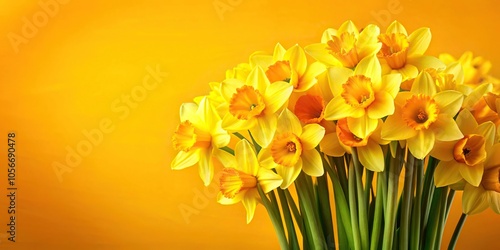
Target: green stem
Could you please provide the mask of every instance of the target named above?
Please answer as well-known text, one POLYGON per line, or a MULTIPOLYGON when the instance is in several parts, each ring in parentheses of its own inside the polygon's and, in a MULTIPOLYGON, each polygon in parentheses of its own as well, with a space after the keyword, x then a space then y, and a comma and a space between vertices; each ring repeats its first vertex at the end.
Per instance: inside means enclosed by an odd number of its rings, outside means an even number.
POLYGON ((435 249, 439 249, 441 248, 442 238, 447 217, 447 211, 448 191, 449 187, 445 187, 445 191, 441 193, 440 201, 441 205, 441 208, 439 212, 439 222, 438 227, 436 233, 437 233, 436 238, 436 242, 434 248, 435 249))
POLYGON ((295 250, 299 250, 300 248, 299 247, 297 238, 293 221, 288 204, 288 202, 286 196, 284 192, 285 191, 280 188, 277 189, 277 190, 283 213, 283 216, 286 224, 290 249, 295 250))
POLYGON ((296 187, 299 197, 299 199, 303 201, 302 204, 304 209, 303 214, 303 218, 305 219, 305 223, 307 235, 311 235, 308 240, 311 249, 326 249, 326 242, 324 238, 324 235, 320 226, 319 220, 316 216, 317 214, 317 210, 315 210, 312 198, 310 195, 311 192, 307 183, 308 181, 304 173, 300 173, 298 177, 295 182, 297 186, 296 187))
POLYGON ((453 234, 450 241, 448 248, 448 250, 454 250, 459 236, 467 218, 467 214, 463 213, 462 214, 456 226, 453 234))
POLYGON ((260 151, 262 147, 256 142, 251 132, 249 130, 248 132, 251 138, 253 144, 256 150, 257 155, 260 151))
MULTIPOLYGON (((333 225, 333 220, 330 208, 329 192, 327 178, 327 172, 325 174, 317 178, 317 183, 316 187, 319 206, 320 224, 322 226, 328 249, 335 249, 335 239, 333 225)), ((323 167, 326 168, 326 166, 323 167)))
POLYGON ((400 172, 399 168, 399 164, 398 160, 402 162, 401 155, 401 149, 398 145, 396 156, 396 158, 393 158, 389 165, 388 179, 387 202, 386 210, 384 215, 385 215, 384 235, 382 248, 385 250, 391 250, 393 246, 395 231, 395 226, 397 207, 398 185, 400 172))
POLYGON ((348 184, 347 176, 346 171, 344 160, 344 157, 332 157, 331 159, 333 160, 336 170, 339 181, 345 196, 347 196, 348 184))
POLYGON ((405 175, 403 191, 402 198, 402 208, 400 220, 399 248, 400 249, 408 249, 409 237, 410 230, 411 210, 412 203, 413 197, 413 173, 414 157, 410 154, 408 154, 408 160, 405 165, 406 170, 405 175))
POLYGON ((284 192, 289 205, 298 227, 301 232, 302 236, 303 235, 305 234, 304 227, 303 219, 295 202, 289 191, 289 189, 285 189, 284 192))
POLYGON ((234 150, 230 148, 227 146, 221 148, 220 149, 225 151, 229 153, 234 156, 235 154, 234 150))
MULTIPOLYGON (((352 148, 353 167, 354 169, 356 189, 357 191, 357 201, 359 229, 361 244, 361 249, 369 249, 369 239, 368 218, 368 205, 366 201, 368 195, 364 191, 362 180, 362 175, 363 167, 360 163, 358 157, 356 148, 352 148)), ((369 188, 367 185, 367 191, 369 188)))
POLYGON ((424 183, 422 197, 422 212, 421 219, 422 217, 421 227, 423 230, 427 230, 427 226, 431 207, 431 203, 433 195, 435 190, 434 179, 434 174, 435 168, 437 164, 437 160, 433 157, 429 157, 427 169, 425 172, 424 183))
POLYGON ((240 133, 238 132, 233 133, 235 136, 242 140, 249 140, 247 138, 240 133))
POLYGON ((354 249, 361 249, 361 239, 360 235, 358 218, 357 214, 356 190, 357 192, 356 185, 356 176, 353 164, 350 164, 348 174, 349 174, 348 181, 349 210, 350 210, 351 218, 350 217, 352 228, 352 233, 354 241, 354 249))
POLYGON ((421 206, 422 202, 423 180, 424 175, 423 166, 423 160, 415 159, 416 163, 414 170, 414 174, 416 175, 416 195, 413 204, 412 213, 411 230, 412 234, 410 240, 410 250, 420 250, 421 224, 421 206))
POLYGON ((281 219, 278 214, 277 215, 274 207, 273 209, 273 205, 261 188, 260 185, 257 185, 258 191, 260 195, 262 201, 268 213, 272 223, 277 235, 279 244, 281 249, 289 249, 283 226, 281 219))
POLYGON ((375 200, 375 206, 374 219, 371 236, 370 249, 379 249, 380 237, 381 225, 382 227, 383 198, 384 192, 382 192, 383 188, 381 187, 383 186, 385 182, 385 178, 381 178, 386 174, 382 173, 377 173, 377 192, 378 194, 375 200))

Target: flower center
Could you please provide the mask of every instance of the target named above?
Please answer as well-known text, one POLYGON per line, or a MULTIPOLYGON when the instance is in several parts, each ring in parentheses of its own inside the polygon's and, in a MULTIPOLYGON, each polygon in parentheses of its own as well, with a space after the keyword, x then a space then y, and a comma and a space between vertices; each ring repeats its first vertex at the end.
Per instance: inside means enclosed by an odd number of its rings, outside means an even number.
POLYGON ((408 99, 402 109, 402 115, 403 119, 408 125, 416 130, 427 129, 430 125, 436 121, 439 113, 438 107, 434 100, 428 96, 421 94, 414 95, 409 99, 408 99))
POLYGON ((189 151, 192 147, 199 148, 209 148, 211 145, 211 135, 207 132, 199 129, 195 127, 192 123, 188 121, 183 121, 178 127, 174 134, 172 139, 174 147, 177 150, 189 151))
POLYGON ((220 177, 220 190, 223 195, 227 198, 234 198, 236 194, 244 190, 249 190, 247 189, 255 188, 257 184, 257 179, 256 177, 237 170, 233 168, 224 168, 220 177))
POLYGON ((500 193, 500 165, 499 167, 491 168, 487 170, 486 169, 483 175, 482 184, 482 186, 487 190, 494 191, 498 193, 500 193))
POLYGON ((363 139, 358 137, 351 132, 348 127, 347 123, 347 119, 339 119, 337 123, 337 128, 336 132, 339 139, 344 145, 351 147, 357 147, 366 146, 368 142, 368 137, 363 139))
POLYGON ((315 123, 319 123, 323 120, 324 116, 324 109, 325 107, 324 102, 321 96, 307 94, 300 97, 297 101, 295 107, 295 113, 301 122, 306 124, 315 123))
POLYGON ((344 67, 351 68, 357 65, 359 61, 358 56, 357 50, 355 45, 357 40, 354 34, 345 32, 338 37, 336 36, 332 36, 332 39, 327 42, 328 47, 327 48, 333 56, 337 59, 342 63, 344 67))
POLYGON ((369 106, 374 100, 374 94, 371 79, 362 75, 354 75, 356 76, 351 76, 343 86, 343 90, 341 94, 347 104, 348 104, 355 108, 365 108, 369 106))
POLYGON ((295 134, 288 132, 280 134, 275 137, 271 144, 271 154, 275 163, 279 164, 283 166, 294 166, 300 158, 302 151, 302 145, 299 138, 295 134))
POLYGON ((380 34, 378 38, 382 45, 381 49, 378 56, 384 58, 392 69, 399 69, 405 66, 406 62, 407 55, 407 51, 409 46, 409 43, 406 35, 399 33, 392 33, 390 34, 380 34))
POLYGON ((237 89, 235 94, 232 97, 229 103, 229 112, 237 118, 242 120, 246 120, 260 115, 265 107, 264 101, 262 96, 259 91, 255 89, 251 86, 246 85, 237 89))
POLYGON ((291 76, 291 69, 289 61, 278 61, 273 64, 273 65, 269 66, 266 72, 265 73, 267 77, 271 83, 278 81, 283 81, 290 82, 291 76))
POLYGON ((457 162, 464 163, 470 166, 474 166, 485 161, 487 154, 485 148, 485 140, 483 136, 475 134, 467 135, 456 143, 453 150, 454 158, 457 162))

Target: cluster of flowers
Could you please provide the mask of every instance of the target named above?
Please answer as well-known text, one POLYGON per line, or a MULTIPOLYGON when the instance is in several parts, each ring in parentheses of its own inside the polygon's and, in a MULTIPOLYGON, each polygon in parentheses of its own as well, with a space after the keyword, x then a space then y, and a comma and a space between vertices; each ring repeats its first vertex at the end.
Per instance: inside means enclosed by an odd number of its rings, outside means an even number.
POLYGON ((233 204, 241 201, 247 211, 247 223, 252 220, 256 206, 260 200, 259 189, 265 193, 277 188, 286 189, 293 184, 301 172, 314 177, 323 176, 325 156, 339 157, 356 151, 361 164, 367 171, 384 172, 386 153, 394 155, 398 147, 404 149, 416 159, 427 161, 431 158, 439 160, 434 173, 434 182, 437 187, 448 186, 455 190, 463 190, 463 211, 467 214, 478 213, 489 207, 500 214, 500 81, 489 75, 490 62, 469 52, 457 59, 447 53, 436 57, 425 54, 431 40, 429 28, 420 28, 409 34, 403 25, 395 20, 383 34, 376 25, 369 25, 360 30, 349 20, 336 29, 326 29, 320 42, 303 48, 297 45, 287 49, 277 43, 272 54, 257 52, 251 55, 248 63, 242 63, 227 71, 225 80, 210 83, 210 93, 180 107, 181 122, 173 137, 173 145, 178 152, 171 165, 172 169, 178 170, 195 165, 199 165, 199 174, 206 186, 213 182, 215 161, 223 164, 219 177, 220 192, 217 198, 221 204, 233 204))

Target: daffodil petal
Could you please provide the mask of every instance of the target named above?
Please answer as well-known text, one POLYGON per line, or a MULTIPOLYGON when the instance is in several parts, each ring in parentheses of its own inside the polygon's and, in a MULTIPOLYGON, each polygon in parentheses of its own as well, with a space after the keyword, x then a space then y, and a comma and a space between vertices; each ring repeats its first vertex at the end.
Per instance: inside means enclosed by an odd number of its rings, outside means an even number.
POLYGON ((341 145, 337 136, 336 133, 329 133, 325 135, 323 139, 320 143, 320 147, 321 151, 327 155, 332 156, 339 157, 344 155, 345 154, 345 150, 341 145))
POLYGON ((437 159, 441 161, 450 161, 454 160, 453 152, 456 141, 436 141, 433 148, 430 153, 430 155, 437 159))
POLYGON ((358 39, 356 43, 358 50, 358 54, 359 58, 363 58, 377 53, 380 49, 382 45, 378 40, 378 37, 380 33, 380 30, 378 26, 372 24, 368 24, 360 33, 358 39))
POLYGON ((262 147, 267 147, 270 143, 272 140, 274 136, 274 131, 276 130, 277 124, 277 118, 274 114, 269 116, 259 117, 255 120, 257 120, 257 126, 250 128, 250 131, 256 142, 262 147))
POLYGON ((351 33, 355 35, 355 37, 357 37, 359 36, 359 32, 357 27, 355 25, 351 20, 347 20, 349 21, 346 21, 341 25, 337 31, 338 34, 347 33, 351 33))
POLYGON ((180 118, 181 122, 183 122, 187 120, 191 120, 192 118, 195 114, 198 108, 198 105, 194 103, 182 103, 180 109, 180 118))
POLYGON ((375 142, 371 140, 368 140, 368 142, 366 146, 360 147, 357 148, 360 163, 366 168, 372 171, 376 172, 380 172, 384 170, 384 155, 380 145, 375 142))
POLYGON ((457 116, 456 121, 457 124, 461 130, 463 134, 472 134, 474 130, 478 125, 477 121, 476 121, 471 112, 467 109, 463 109, 457 116))
POLYGON ((220 148, 225 146, 229 144, 230 140, 230 135, 220 126, 222 126, 222 122, 221 120, 217 122, 214 130, 212 132, 211 130, 212 138, 212 143, 216 148, 220 148))
POLYGON ((378 119, 372 119, 367 115, 365 113, 365 115, 358 118, 354 118, 350 117, 347 118, 347 124, 349 128, 353 134, 360 138, 365 138, 369 136, 377 127, 378 123, 378 119))
POLYGON ((332 40, 332 36, 336 36, 338 32, 337 31, 337 30, 332 28, 328 28, 322 33, 321 42, 322 43, 326 43, 330 40, 332 40))
POLYGON ((276 131, 281 134, 281 133, 290 132, 298 136, 302 134, 303 130, 300 121, 295 114, 288 109, 284 109, 278 118, 277 130, 276 131))
POLYGON ((269 66, 273 64, 273 57, 264 52, 260 51, 256 51, 258 52, 255 52, 251 55, 249 60, 251 68, 260 67, 264 69, 267 69, 269 66))
POLYGON ((400 114, 395 113, 394 115, 388 116, 384 123, 382 127, 381 134, 382 139, 387 140, 402 140, 410 138, 416 136, 417 132, 406 124, 402 119, 400 114))
POLYGON ((300 46, 296 44, 286 51, 284 58, 289 60, 290 64, 290 65, 299 75, 303 75, 305 73, 307 66, 307 61, 306 56, 304 51, 300 46))
POLYGON ((176 170, 181 170, 192 166, 198 162, 199 162, 200 158, 200 149, 195 149, 197 150, 191 150, 186 152, 184 151, 179 151, 171 163, 171 169, 176 170))
POLYGON ((452 161, 440 161, 436 167, 434 174, 434 181, 436 186, 439 187, 447 186, 458 182, 462 179, 462 175, 460 173, 459 169, 460 163, 459 163, 454 160, 450 160, 452 161))
POLYGON ((257 175, 258 182, 265 194, 266 193, 267 193, 274 189, 275 189, 280 186, 283 181, 283 178, 272 171, 264 168, 260 168, 257 175))
POLYGON ((403 35, 407 36, 407 32, 405 28, 402 24, 397 21, 393 21, 389 26, 386 31, 387 34, 396 33, 396 34, 398 33, 405 34, 403 35))
POLYGON ((500 166, 500 157, 497 156, 500 155, 500 143, 496 143, 498 144, 494 144, 488 151, 487 159, 486 160, 484 165, 485 167, 485 169, 487 169, 500 166))
POLYGON ((326 69, 325 65, 318 62, 312 62, 314 63, 310 64, 303 76, 301 77, 299 86, 294 90, 297 92, 303 92, 308 90, 317 83, 317 76, 326 71, 326 69))
POLYGON ((475 134, 479 134, 483 136, 485 140, 485 147, 487 148, 491 148, 495 141, 496 130, 495 125, 492 121, 487 121, 478 126, 477 127, 474 131, 475 134))
POLYGON ((395 106, 393 96, 391 96, 388 92, 382 91, 375 94, 375 99, 373 103, 367 108, 367 116, 371 119, 377 119, 382 118, 388 115, 392 115, 393 114, 395 110, 395 106))
POLYGON ((275 62, 278 61, 283 60, 285 56, 286 50, 280 43, 277 43, 274 49, 272 60, 275 62))
POLYGON ((432 130, 435 134, 437 140, 443 141, 447 141, 458 140, 464 137, 458 126, 453 118, 445 114, 439 114, 437 120, 431 125, 430 130, 432 130))
POLYGON ((460 173, 465 180, 470 184, 476 187, 480 184, 484 170, 483 166, 484 165, 480 164, 473 166, 469 166, 462 164, 459 166, 460 173))
POLYGON ((325 109, 324 114, 324 118, 327 120, 336 120, 351 116, 356 113, 356 110, 351 106, 346 103, 342 96, 336 96, 328 103, 325 109))
POLYGON ((370 78, 372 82, 381 82, 381 72, 382 72, 380 63, 376 56, 377 55, 374 55, 366 57, 359 62, 355 69, 355 75, 363 75, 370 78))
POLYGON ((451 74, 455 77, 453 78, 457 84, 462 84, 464 80, 464 74, 463 69, 460 63, 458 62, 454 62, 447 65, 445 70, 444 73, 447 74, 451 74))
POLYGON ((407 54, 408 56, 419 55, 424 54, 428 48, 429 45, 431 40, 431 33, 429 28, 424 27, 414 31, 408 38, 409 46, 407 54))
POLYGON ((305 150, 310 150, 315 148, 320 142, 323 138, 325 133, 325 128, 317 124, 309 124, 304 126, 302 133, 300 136, 300 140, 303 148, 305 150))
POLYGON ((465 185, 465 186, 462 198, 462 206, 463 212, 469 215, 476 214, 485 210, 488 206, 488 202, 487 197, 486 197, 484 188, 482 186, 476 187, 475 187, 471 185, 465 185))
POLYGON ((253 68, 251 72, 249 74, 246 81, 246 84, 253 87, 253 88, 257 90, 261 93, 265 93, 267 88, 271 85, 263 69, 259 66, 258 66, 254 68, 253 68))
POLYGON ((200 177, 204 183, 205 186, 209 186, 213 178, 214 174, 214 169, 213 162, 211 158, 211 151, 209 150, 200 150, 200 159, 198 163, 198 168, 200 177))
POLYGON ((278 175, 280 175, 283 179, 283 183, 279 186, 283 189, 287 188, 293 183, 300 173, 302 169, 302 161, 300 158, 299 160, 295 166, 281 166, 276 167, 276 171, 278 175))
POLYGON ((355 73, 351 70, 346 68, 340 67, 330 67, 332 68, 328 68, 328 71, 330 88, 334 96, 340 96, 343 90, 342 85, 347 82, 347 80, 355 73))
POLYGON ((393 100, 395 98, 400 90, 400 86, 402 81, 402 76, 399 74, 387 74, 389 75, 384 75, 380 84, 373 83, 374 87, 377 85, 376 89, 381 91, 385 91, 391 95, 393 100), (379 85, 381 85, 382 86, 377 86, 379 85))
POLYGON ((242 204, 243 204, 246 210, 247 214, 246 220, 247 224, 251 222, 254 216, 256 207, 258 202, 258 194, 256 189, 251 189, 246 192, 246 193, 242 200, 242 204))
POLYGON ((413 56, 408 58, 407 60, 407 64, 413 65, 421 71, 426 69, 429 68, 433 68, 439 70, 441 70, 445 69, 446 65, 441 61, 437 58, 433 56, 424 55, 421 55, 417 56, 413 56))
POLYGON ((235 156, 225 151, 220 149, 214 148, 212 152, 212 154, 224 167, 229 168, 236 168, 237 164, 237 162, 235 156))
POLYGON ((221 125, 224 130, 231 131, 242 131, 247 130, 257 125, 257 121, 256 119, 242 120, 238 119, 231 114, 227 113, 222 120, 222 124, 221 125))
POLYGON ((293 86, 289 83, 281 81, 277 81, 270 85, 266 90, 264 95, 265 97, 265 106, 266 104, 265 112, 268 114, 277 112, 286 102, 289 98, 293 90, 293 86))
POLYGON ((493 89, 493 85, 489 83, 485 83, 478 86, 465 98, 462 106, 467 108, 471 108, 482 99, 485 94, 492 91, 493 89))
POLYGON ((430 97, 434 96, 436 93, 436 87, 435 82, 431 75, 427 72, 423 71, 415 79, 411 89, 410 92, 414 94, 421 94, 426 95, 430 97))
POLYGON ((246 84, 242 81, 237 79, 225 79, 221 84, 221 95, 224 99, 226 102, 230 102, 232 96, 238 91, 236 90, 246 84))
POLYGON ((259 151, 258 159, 260 164, 262 168, 271 169, 273 169, 277 167, 279 165, 274 162, 274 160, 271 154, 270 148, 262 148, 260 152, 259 151))
POLYGON ((305 51, 313 58, 329 67, 336 66, 342 66, 342 62, 341 64, 333 55, 331 55, 327 49, 327 45, 324 43, 318 43, 316 44, 312 44, 305 47, 305 51))
POLYGON ((237 163, 236 169, 249 174, 256 176, 258 172, 260 166, 257 160, 256 153, 253 146, 246 140, 241 140, 236 144, 235 151, 235 155, 237 163))
POLYGON ((436 103, 437 103, 441 114, 446 114, 452 117, 454 117, 460 109, 462 105, 464 95, 461 93, 457 91, 451 90, 446 90, 438 93, 434 96, 434 99, 436 103))
POLYGON ((498 193, 493 191, 489 191, 487 192, 488 196, 489 203, 491 208, 495 213, 500 214, 500 193, 498 193))
POLYGON ((226 205, 232 205, 237 203, 241 201, 245 195, 246 191, 245 191, 237 193, 233 198, 228 198, 224 196, 220 191, 217 196, 217 201, 219 204, 226 205))
POLYGON ((433 147, 434 145, 435 140, 435 136, 433 132, 428 130, 419 130, 416 136, 407 139, 408 147, 413 156, 418 159, 424 159, 429 153, 433 147))
POLYGON ((320 154, 314 149, 310 149, 312 150, 305 150, 303 151, 301 156, 302 160, 302 169, 307 175, 312 176, 320 176, 324 174, 324 170, 320 154))
POLYGON ((419 73, 419 72, 418 68, 411 64, 407 63, 404 67, 396 70, 391 71, 392 73, 396 72, 402 75, 402 81, 404 81, 412 79, 417 77, 419 73))

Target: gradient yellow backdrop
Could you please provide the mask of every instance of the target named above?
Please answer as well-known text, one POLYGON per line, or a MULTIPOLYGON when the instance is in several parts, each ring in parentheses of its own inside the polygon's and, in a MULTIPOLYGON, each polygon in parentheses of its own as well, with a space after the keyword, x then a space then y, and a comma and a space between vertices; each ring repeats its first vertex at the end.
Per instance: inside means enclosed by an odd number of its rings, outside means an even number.
MULTIPOLYGON (((222 206, 214 201, 215 187, 203 187, 196 168, 180 171, 170 171, 170 163, 175 153, 171 145, 171 137, 179 121, 178 109, 181 103, 208 92, 208 82, 222 80, 227 69, 247 60, 252 51, 261 50, 271 52, 277 41, 288 47, 296 43, 304 45, 319 41, 322 31, 329 27, 337 28, 344 20, 351 19, 360 27, 370 23, 378 24, 384 29, 394 18, 403 23, 410 32, 419 27, 426 26, 431 28, 433 39, 428 53, 434 55, 445 51, 457 56, 467 50, 486 57, 493 63, 493 74, 500 77, 500 65, 498 4, 494 1, 382 0, 339 1, 228 0, 164 1, 157 0, 123 1, 41 0, 37 1, 1 1, 0 6, 0 142, 0 230, 0 249, 279 249, 273 230, 264 208, 259 207, 252 224, 245 224, 245 212, 242 205, 222 206), (16 133, 17 164, 16 243, 7 241, 7 133, 11 131, 16 133), (86 154, 79 159, 71 155, 78 147, 86 154), (183 216, 179 208, 188 209, 194 214, 183 216)), ((469 217, 458 244, 458 249, 496 249, 500 227, 500 217, 489 210, 481 214, 469 217)), ((460 215, 460 198, 458 195, 449 218, 452 228, 460 215)), ((444 243, 446 247, 452 229, 447 228, 444 243)))

